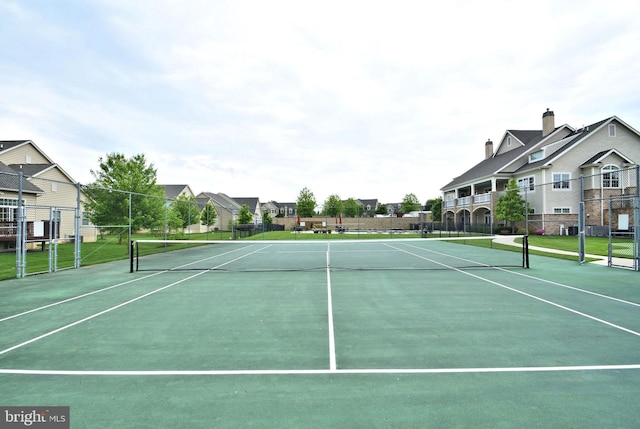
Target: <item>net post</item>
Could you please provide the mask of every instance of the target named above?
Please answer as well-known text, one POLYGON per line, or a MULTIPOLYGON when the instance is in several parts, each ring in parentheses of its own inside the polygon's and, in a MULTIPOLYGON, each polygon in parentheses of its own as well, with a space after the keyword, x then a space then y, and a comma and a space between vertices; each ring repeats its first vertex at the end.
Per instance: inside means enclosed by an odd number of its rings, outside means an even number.
POLYGON ((133 273, 134 271, 134 242, 132 239, 130 242, 130 249, 129 253, 130 257, 130 273, 133 273))
POLYGON ((529 258, 529 249, 528 234, 523 236, 523 248, 522 253, 523 251, 523 267, 528 269, 529 267, 530 269, 529 258))

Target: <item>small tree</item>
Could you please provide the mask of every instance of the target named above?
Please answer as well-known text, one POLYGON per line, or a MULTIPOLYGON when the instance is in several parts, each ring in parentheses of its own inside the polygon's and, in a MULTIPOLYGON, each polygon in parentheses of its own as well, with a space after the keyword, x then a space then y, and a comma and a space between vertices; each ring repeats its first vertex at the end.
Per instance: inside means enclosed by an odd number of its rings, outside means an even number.
POLYGON ((418 199, 416 195, 412 193, 406 194, 401 204, 401 209, 402 213, 410 213, 411 211, 415 211, 420 210, 420 204, 418 199))
POLYGON ((317 205, 314 194, 308 188, 304 187, 300 192, 297 199, 297 211, 299 216, 304 217, 310 217, 314 215, 316 205, 317 205))
POLYGON ((436 197, 438 198, 427 200, 425 206, 425 210, 431 211, 432 215, 432 220, 435 222, 441 222, 442 218, 442 197, 436 197))
POLYGON ((200 222, 200 210, 194 197, 192 196, 179 195, 171 204, 171 208, 181 220, 181 227, 183 230, 189 226, 200 222))
POLYGON ((379 204, 375 211, 375 214, 385 215, 388 214, 388 209, 386 204, 379 204))
POLYGON ((252 224, 253 222, 253 215, 246 204, 243 204, 239 212, 238 219, 238 224, 244 225, 247 224, 252 224))
POLYGON ((359 217, 363 212, 363 206, 360 204, 353 198, 350 198, 344 202, 343 212, 346 217, 359 217))
POLYGON ((343 204, 340 198, 337 194, 333 194, 328 197, 324 204, 324 208, 323 213, 329 216, 335 217, 342 213, 343 204))
POLYGON ((211 201, 207 201, 202 211, 200 216, 201 224, 207 226, 207 231, 210 231, 211 226, 215 225, 217 218, 217 213, 211 201))
POLYGON ((527 203, 520 195, 518 186, 515 180, 511 179, 508 184, 506 189, 506 193, 498 199, 495 208, 495 214, 497 219, 506 221, 511 225, 512 233, 515 231, 515 223, 524 220, 527 207, 527 203))
POLYGON ((265 211, 262 216, 262 220, 264 225, 270 225, 273 223, 273 219, 271 215, 268 211, 265 211))
MULTIPOLYGON (((143 154, 135 155, 129 158, 119 153, 110 153, 105 158, 99 157, 99 167, 95 170, 89 170, 95 181, 83 188, 87 198, 83 203, 87 217, 95 225, 122 225, 125 231, 130 224, 132 230, 162 228, 165 219, 164 206, 165 198, 163 189, 156 184, 156 170, 152 164, 148 162, 143 154)), ((123 234, 119 234, 119 242, 122 243, 123 234)))

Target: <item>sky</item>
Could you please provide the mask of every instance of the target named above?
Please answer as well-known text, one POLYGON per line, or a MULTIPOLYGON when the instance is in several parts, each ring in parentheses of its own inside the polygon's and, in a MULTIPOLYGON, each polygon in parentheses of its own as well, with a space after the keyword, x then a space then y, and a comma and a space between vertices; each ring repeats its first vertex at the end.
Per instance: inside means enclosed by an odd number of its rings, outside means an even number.
POLYGON ((635 0, 437 1, 349 1, 87 0, 0 0, 0 140, 31 140, 78 183, 92 183, 100 158, 114 152, 130 156, 142 153, 157 170, 158 184, 188 184, 194 192, 222 192, 232 197, 257 197, 262 201, 295 202, 303 187, 311 191, 320 205, 329 195, 394 203, 413 193, 422 202, 440 196, 440 188, 482 160, 486 140, 500 141, 507 129, 542 129, 542 114, 548 109, 554 111, 556 126, 566 124, 578 128, 615 115, 636 129, 640 129, 640 3, 635 0))

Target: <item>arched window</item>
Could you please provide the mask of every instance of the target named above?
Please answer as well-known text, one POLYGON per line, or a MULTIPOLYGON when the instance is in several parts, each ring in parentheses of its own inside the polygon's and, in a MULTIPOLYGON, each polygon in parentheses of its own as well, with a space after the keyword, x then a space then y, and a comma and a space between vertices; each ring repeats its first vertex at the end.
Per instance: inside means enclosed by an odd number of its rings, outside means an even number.
POLYGON ((607 165, 602 168, 602 188, 620 188, 620 182, 619 167, 615 165, 607 165))

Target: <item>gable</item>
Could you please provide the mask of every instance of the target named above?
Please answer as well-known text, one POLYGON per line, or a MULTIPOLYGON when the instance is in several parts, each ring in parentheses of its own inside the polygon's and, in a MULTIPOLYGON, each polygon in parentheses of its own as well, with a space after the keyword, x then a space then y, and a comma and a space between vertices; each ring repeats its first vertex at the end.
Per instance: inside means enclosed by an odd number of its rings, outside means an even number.
POLYGON ((189 197, 195 197, 189 186, 184 184, 180 184, 178 185, 160 185, 163 187, 165 194, 168 199, 172 200, 176 198, 181 195, 189 197))
POLYGON ((6 164, 54 164, 53 161, 30 140, 24 140, 22 141, 0 141, 0 160, 6 164))

